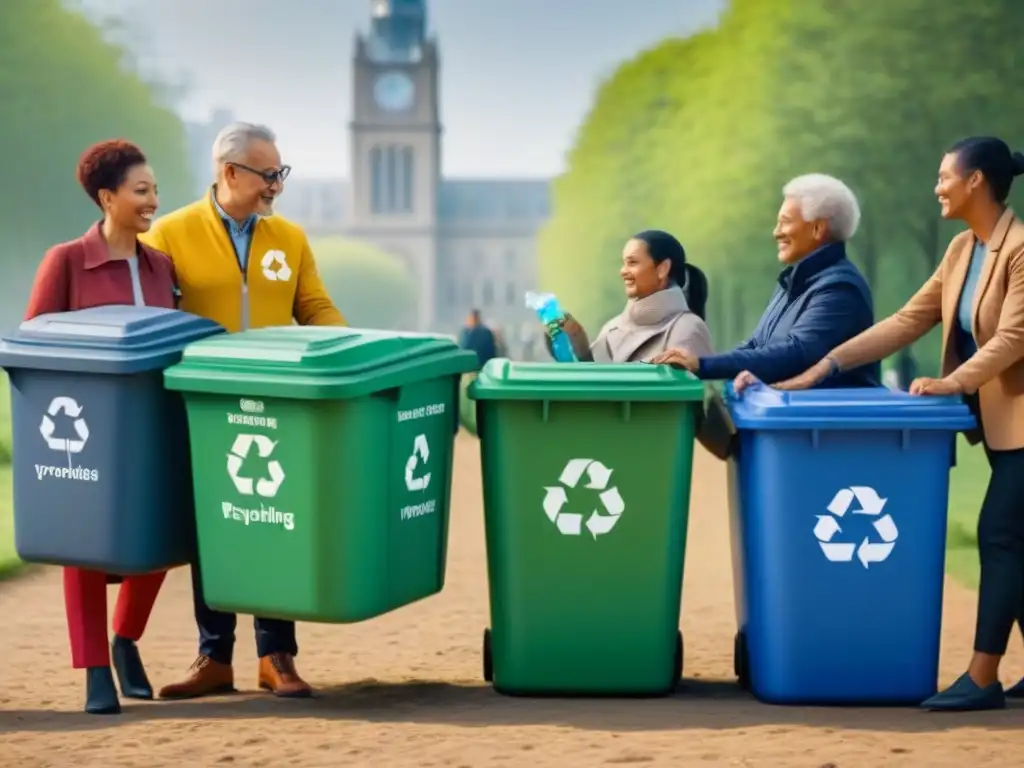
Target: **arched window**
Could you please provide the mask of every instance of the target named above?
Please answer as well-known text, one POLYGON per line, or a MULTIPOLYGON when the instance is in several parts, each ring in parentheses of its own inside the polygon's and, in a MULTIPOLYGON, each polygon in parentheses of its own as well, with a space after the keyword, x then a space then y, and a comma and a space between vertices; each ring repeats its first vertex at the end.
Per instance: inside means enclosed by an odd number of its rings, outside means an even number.
POLYGON ((398 149, 394 146, 388 146, 385 153, 386 159, 385 163, 386 167, 387 179, 386 211, 389 213, 397 212, 399 200, 399 190, 400 178, 398 158, 398 149))
POLYGON ((406 146, 401 148, 400 155, 401 163, 400 176, 401 180, 400 211, 404 213, 411 213, 413 210, 414 188, 414 156, 412 147, 406 146))
POLYGON ((371 151, 371 177, 372 181, 371 196, 372 213, 379 214, 411 213, 413 209, 415 172, 414 164, 414 149, 409 146, 390 145, 383 147, 374 147, 371 151))
POLYGON ((375 145, 370 152, 371 188, 371 212, 377 214, 385 212, 385 194, 386 180, 384 166, 384 153, 381 147, 375 145))

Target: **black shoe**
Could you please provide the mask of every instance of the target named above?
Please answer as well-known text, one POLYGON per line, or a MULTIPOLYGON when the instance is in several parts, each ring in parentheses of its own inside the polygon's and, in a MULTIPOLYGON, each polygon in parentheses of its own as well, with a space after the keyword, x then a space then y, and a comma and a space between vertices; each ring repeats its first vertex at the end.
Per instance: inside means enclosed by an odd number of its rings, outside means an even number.
POLYGON ((91 667, 86 670, 86 697, 85 712, 92 714, 119 714, 121 710, 111 670, 109 666, 91 667))
POLYGON ((965 673, 947 689, 938 693, 921 704, 922 708, 932 711, 962 712, 1004 709, 1006 705, 1006 697, 1002 686, 997 682, 981 688, 965 673))
POLYGON ((153 699, 153 691, 147 676, 137 647, 134 641, 115 635, 111 648, 113 665, 116 672, 121 692, 125 697, 137 699, 149 700, 153 699))

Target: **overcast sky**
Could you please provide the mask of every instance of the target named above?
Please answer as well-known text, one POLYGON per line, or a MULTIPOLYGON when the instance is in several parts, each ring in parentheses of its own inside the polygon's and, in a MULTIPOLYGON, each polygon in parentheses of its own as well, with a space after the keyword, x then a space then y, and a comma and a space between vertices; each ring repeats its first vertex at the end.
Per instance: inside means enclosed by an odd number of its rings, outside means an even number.
MULTIPOLYGON (((431 0, 428 7, 428 26, 439 39, 442 67, 442 118, 444 125, 444 174, 450 176, 551 176, 559 173, 577 125, 588 109, 595 87, 620 61, 667 36, 685 36, 714 23, 725 0, 431 0)), ((129 36, 143 65, 172 76, 186 75, 193 86, 182 110, 186 118, 201 118, 217 105, 232 109, 240 119, 269 123, 278 133, 283 154, 301 176, 334 176, 347 173, 347 124, 350 106, 350 65, 354 33, 368 28, 370 0, 74 0, 91 11, 122 13, 140 32, 129 36)))

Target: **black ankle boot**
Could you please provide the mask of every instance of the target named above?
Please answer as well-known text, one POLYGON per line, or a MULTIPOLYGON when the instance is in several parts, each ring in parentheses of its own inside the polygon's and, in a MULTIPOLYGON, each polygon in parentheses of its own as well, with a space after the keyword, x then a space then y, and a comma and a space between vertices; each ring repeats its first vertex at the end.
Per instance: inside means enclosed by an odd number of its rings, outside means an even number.
POLYGON ((86 670, 86 699, 85 712, 92 714, 118 714, 121 710, 111 670, 107 665, 103 667, 91 667, 86 670))
POLYGON ((134 641, 115 635, 111 648, 111 654, 121 692, 125 697, 148 700, 153 699, 153 691, 147 676, 137 647, 134 641))

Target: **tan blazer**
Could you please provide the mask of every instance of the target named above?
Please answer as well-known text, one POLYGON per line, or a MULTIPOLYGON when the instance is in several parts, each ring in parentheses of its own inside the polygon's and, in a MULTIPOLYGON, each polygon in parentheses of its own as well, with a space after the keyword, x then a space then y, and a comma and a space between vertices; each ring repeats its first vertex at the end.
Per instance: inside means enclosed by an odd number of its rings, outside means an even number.
MULTIPOLYGON (((985 441, 994 450, 1010 450, 1024 447, 1024 223, 1008 208, 996 225, 986 251, 985 260, 973 300, 972 330, 979 349, 965 364, 957 356, 954 331, 957 323, 957 309, 975 241, 973 233, 968 230, 954 237, 935 272, 918 292, 897 312, 834 350, 831 355, 844 370, 883 358, 919 339, 941 321, 943 330, 941 374, 958 382, 966 394, 978 392, 985 441)), ((972 443, 982 438, 980 430, 967 434, 972 443)))

